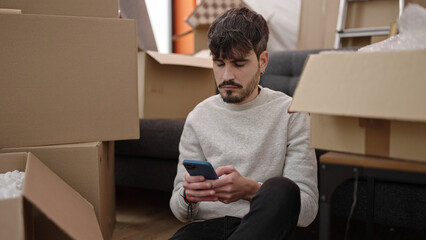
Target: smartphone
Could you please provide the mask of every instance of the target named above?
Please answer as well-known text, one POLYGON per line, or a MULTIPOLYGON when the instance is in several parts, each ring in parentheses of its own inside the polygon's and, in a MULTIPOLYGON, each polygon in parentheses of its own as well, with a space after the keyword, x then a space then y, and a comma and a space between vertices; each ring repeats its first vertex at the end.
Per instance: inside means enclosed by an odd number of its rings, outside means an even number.
POLYGON ((200 175, 205 177, 205 179, 218 179, 218 177, 214 169, 210 163, 206 161, 194 160, 184 160, 183 163, 188 172, 191 176, 200 176, 200 175))

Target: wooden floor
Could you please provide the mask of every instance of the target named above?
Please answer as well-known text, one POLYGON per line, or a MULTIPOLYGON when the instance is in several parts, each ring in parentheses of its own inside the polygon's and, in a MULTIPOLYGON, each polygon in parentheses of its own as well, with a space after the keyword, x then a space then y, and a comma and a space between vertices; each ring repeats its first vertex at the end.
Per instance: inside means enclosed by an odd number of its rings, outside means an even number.
POLYGON ((113 240, 119 240, 123 239, 130 240, 158 240, 169 239, 178 229, 184 225, 175 218, 169 208, 169 199, 170 195, 166 193, 135 188, 129 188, 117 187, 116 191, 117 195, 116 200, 117 204, 116 213, 116 223, 113 235, 113 240))

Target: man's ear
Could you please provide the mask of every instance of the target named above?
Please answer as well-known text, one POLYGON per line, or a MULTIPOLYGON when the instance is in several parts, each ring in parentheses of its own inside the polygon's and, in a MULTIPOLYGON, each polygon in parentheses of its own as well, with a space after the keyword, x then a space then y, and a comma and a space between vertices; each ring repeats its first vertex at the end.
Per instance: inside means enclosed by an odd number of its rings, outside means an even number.
POLYGON ((259 58, 259 62, 260 72, 264 72, 268 64, 269 57, 269 53, 266 51, 264 51, 260 54, 259 58))

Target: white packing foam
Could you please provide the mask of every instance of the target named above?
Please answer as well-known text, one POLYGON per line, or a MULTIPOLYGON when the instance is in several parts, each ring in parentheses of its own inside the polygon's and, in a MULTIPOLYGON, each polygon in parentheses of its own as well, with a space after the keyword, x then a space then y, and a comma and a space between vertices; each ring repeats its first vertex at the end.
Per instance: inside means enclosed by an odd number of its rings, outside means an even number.
POLYGON ((0 174, 0 200, 3 199, 15 198, 20 196, 22 191, 22 187, 25 174, 24 172, 20 172, 20 171, 15 170, 11 172, 1 173, 0 174))

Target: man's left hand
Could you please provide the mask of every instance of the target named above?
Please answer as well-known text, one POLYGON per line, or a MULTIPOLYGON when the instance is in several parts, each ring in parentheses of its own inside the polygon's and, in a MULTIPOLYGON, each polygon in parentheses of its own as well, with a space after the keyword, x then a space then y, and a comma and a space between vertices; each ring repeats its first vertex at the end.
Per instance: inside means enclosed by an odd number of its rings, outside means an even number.
POLYGON ((226 204, 237 201, 243 199, 250 201, 251 199, 260 187, 260 184, 248 178, 241 175, 233 166, 229 165, 230 166, 223 166, 216 169, 216 173, 220 178, 212 182, 213 186, 212 187, 216 193, 216 195, 220 201, 226 204))

